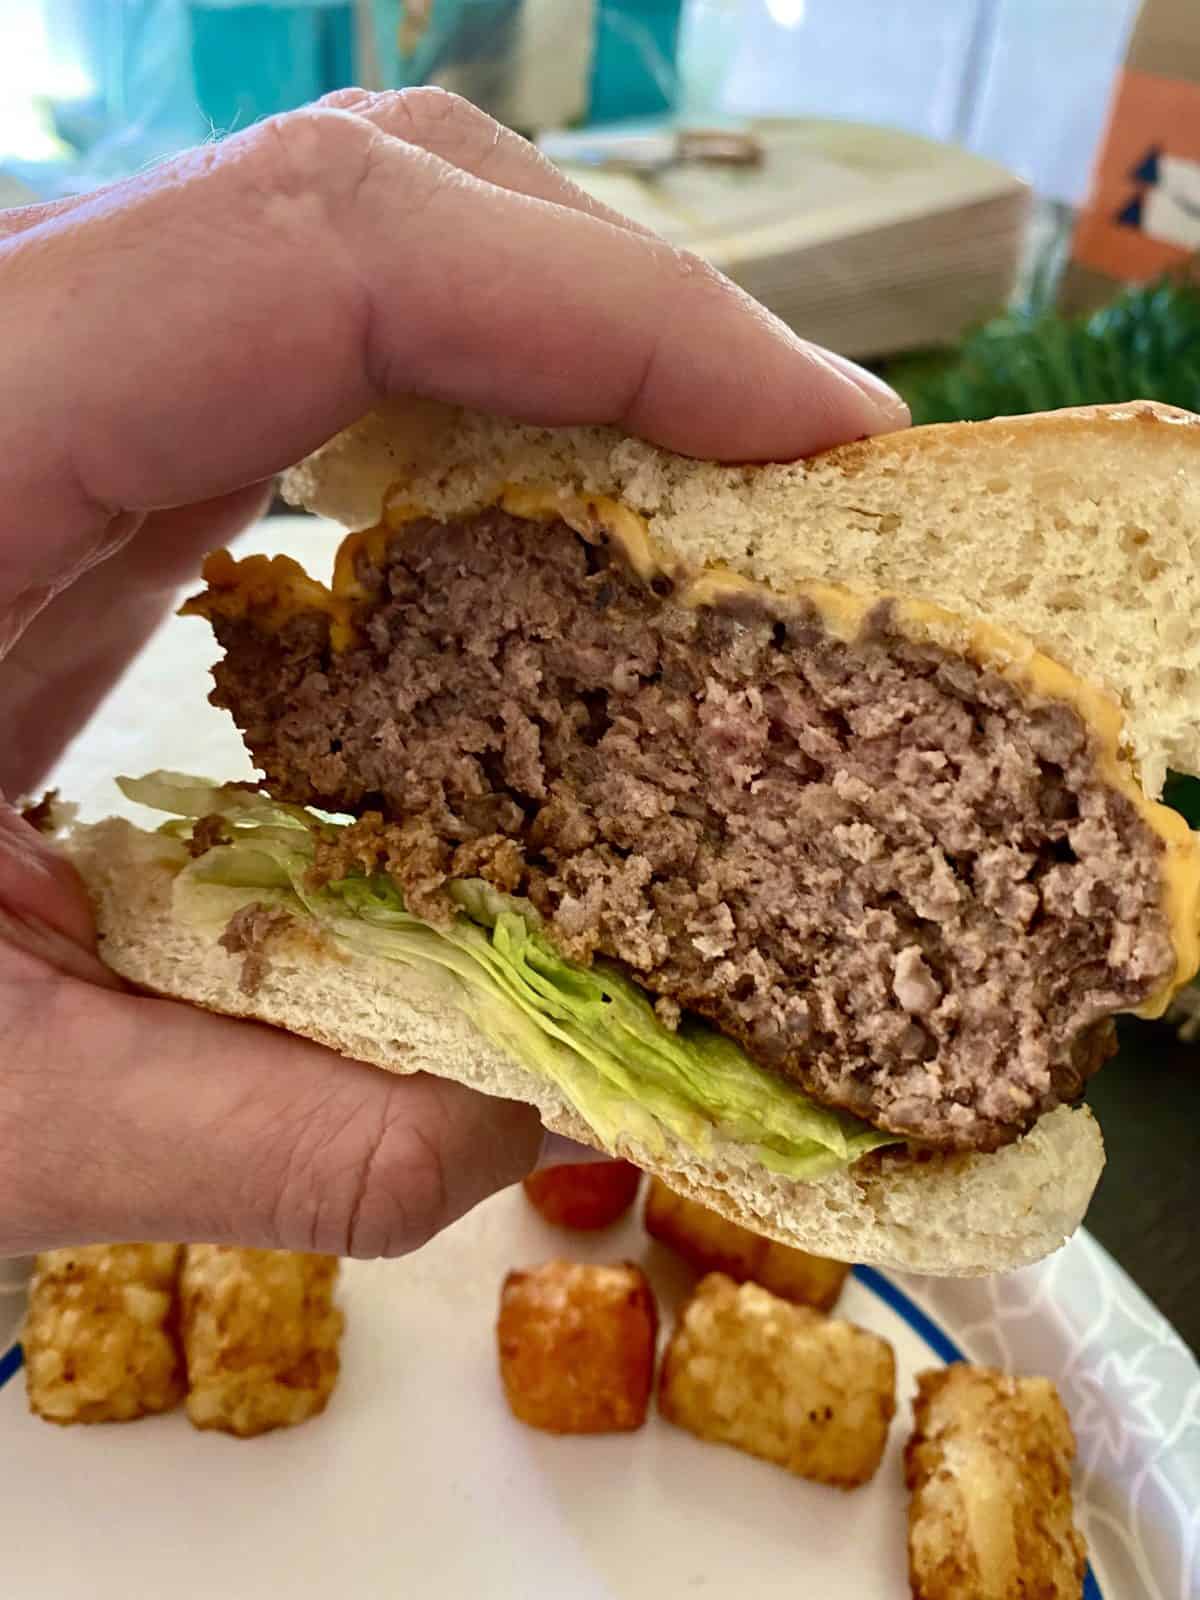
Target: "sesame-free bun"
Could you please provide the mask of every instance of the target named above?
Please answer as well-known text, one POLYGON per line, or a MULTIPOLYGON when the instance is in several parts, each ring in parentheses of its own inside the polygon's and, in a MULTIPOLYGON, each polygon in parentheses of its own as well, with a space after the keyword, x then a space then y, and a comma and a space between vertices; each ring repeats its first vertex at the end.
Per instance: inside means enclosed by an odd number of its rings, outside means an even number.
MULTIPOLYGON (((558 1088, 522 1067, 491 1043, 455 1005, 453 991, 389 960, 343 951, 304 924, 273 939, 267 972, 253 996, 240 988, 241 960, 220 947, 221 918, 206 928, 177 917, 172 894, 181 854, 158 837, 117 818, 71 830, 64 843, 92 894, 103 959, 128 982, 144 990, 287 1029, 350 1057, 398 1073, 429 1072, 498 1096, 532 1103, 549 1129, 600 1149, 602 1144, 558 1088)), ((668 1136, 659 1152, 623 1139, 613 1151, 663 1179, 670 1187, 756 1232, 826 1257, 930 1274, 976 1277, 1033 1262, 1056 1249, 1079 1225, 1104 1164, 1099 1126, 1087 1110, 1062 1107, 1042 1117, 1025 1137, 993 1154, 911 1156, 883 1150, 818 1182, 798 1182, 768 1172, 735 1142, 718 1140, 705 1158, 668 1136)))
POLYGON ((1167 768, 1200 770, 1200 417, 1149 402, 911 429, 836 448, 809 460, 783 465, 727 466, 685 459, 600 427, 545 428, 508 422, 428 402, 409 401, 371 415, 285 475, 282 488, 290 500, 356 528, 375 524, 388 497, 434 516, 458 515, 493 501, 505 486, 553 486, 564 494, 607 497, 639 514, 660 551, 695 568, 716 564, 782 591, 814 579, 873 593, 901 593, 1009 629, 1119 701, 1129 750, 1147 794, 1158 794, 1167 768))
MULTIPOLYGON (((786 594, 825 586, 865 603, 890 596, 918 635, 971 651, 986 637, 988 663, 1037 662, 1041 684, 1064 688, 1110 743, 1103 770, 1163 837, 1163 885, 1183 983, 1196 970, 1198 873, 1195 844, 1178 817, 1149 804, 1170 768, 1200 772, 1200 418, 1147 402, 897 432, 792 464, 729 466, 692 461, 600 427, 547 428, 499 420, 428 402, 404 402, 367 417, 284 476, 286 497, 357 529, 424 516, 449 520, 500 502, 518 515, 617 518, 669 572, 696 575, 713 568, 786 594)), ((273 941, 268 971, 252 996, 239 987, 240 962, 219 945, 220 922, 206 929, 176 915, 172 888, 179 864, 156 838, 116 820, 75 830, 67 842, 94 898, 103 954, 118 973, 142 988, 281 1027, 393 1072, 427 1071, 536 1106, 548 1128, 595 1146, 601 1143, 560 1089, 504 1054, 460 1010, 453 990, 389 961, 347 952, 306 924, 273 941)), ((931 1155, 884 1149, 821 1181, 795 1182, 766 1170, 747 1147, 717 1137, 704 1157, 668 1136, 656 1151, 623 1139, 615 1150, 683 1193, 757 1232, 820 1255, 927 1273, 970 1276, 1015 1268, 1052 1252, 1080 1224, 1104 1161, 1099 1130, 1087 1110, 1062 1107, 1042 1117, 1023 1138, 991 1154, 931 1155)))

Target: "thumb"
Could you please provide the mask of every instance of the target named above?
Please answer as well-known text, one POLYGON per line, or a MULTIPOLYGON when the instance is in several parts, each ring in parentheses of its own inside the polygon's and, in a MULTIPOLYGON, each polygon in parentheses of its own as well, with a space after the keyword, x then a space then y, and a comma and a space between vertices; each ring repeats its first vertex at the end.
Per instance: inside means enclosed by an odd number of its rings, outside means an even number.
POLYGON ((0 794, 0 953, 7 946, 11 963, 14 951, 22 951, 61 973, 70 974, 113 988, 120 982, 96 956, 92 914, 84 886, 72 864, 0 794))
POLYGON ((529 1107, 488 1099, 458 1085, 420 1075, 399 1079, 265 1026, 218 1017, 180 1004, 104 989, 44 967, 36 982, 36 957, 10 946, 0 951, 0 1253, 26 1253, 59 1244, 134 1238, 222 1242, 363 1256, 396 1255, 414 1249, 494 1190, 515 1182, 533 1166, 542 1141, 538 1118, 529 1107))

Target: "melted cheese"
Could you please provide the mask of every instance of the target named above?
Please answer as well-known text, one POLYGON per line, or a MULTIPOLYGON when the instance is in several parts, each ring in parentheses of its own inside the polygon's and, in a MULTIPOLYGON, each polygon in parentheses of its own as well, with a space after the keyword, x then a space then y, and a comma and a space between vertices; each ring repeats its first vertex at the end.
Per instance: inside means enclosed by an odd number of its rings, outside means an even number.
POLYGON ((620 550, 625 562, 638 578, 647 583, 667 570, 652 541, 645 519, 617 501, 605 496, 579 496, 550 488, 510 485, 501 490, 497 501, 503 510, 521 519, 545 521, 561 520, 590 542, 614 543, 620 550))
POLYGON ((687 606, 714 605, 738 599, 757 600, 781 614, 798 600, 812 604, 829 634, 848 642, 857 637, 872 610, 883 600, 893 600, 893 625, 910 639, 944 644, 953 638, 963 654, 1029 693, 1071 705, 1091 732, 1099 779, 1123 795, 1162 844, 1163 905, 1176 950, 1176 970, 1171 980, 1135 1010, 1137 1015, 1150 1018, 1162 1015, 1174 994, 1200 969, 1200 839, 1179 813, 1147 798, 1122 750, 1123 714, 1113 697, 1083 680, 1019 636, 989 622, 967 620, 934 604, 912 597, 857 593, 847 588, 816 582, 797 585, 783 594, 725 569, 708 569, 676 589, 676 599, 687 606))
POLYGON ((352 640, 348 602, 338 602, 326 586, 308 576, 301 564, 282 554, 271 557, 258 554, 235 560, 228 550, 216 550, 206 558, 201 572, 208 588, 182 604, 179 614, 235 620, 248 619, 263 632, 277 632, 295 615, 314 612, 328 613, 332 619, 331 638, 337 633, 343 641, 334 648, 342 648, 352 640))
MULTIPOLYGON (((742 598, 781 616, 799 602, 814 606, 828 632, 846 642, 853 640, 880 601, 893 602, 892 625, 914 640, 955 649, 1029 693, 1069 704, 1092 732, 1099 778, 1126 798, 1162 844, 1163 907, 1176 950, 1176 972, 1169 981, 1137 1009, 1138 1016, 1159 1017, 1177 991, 1200 969, 1200 839, 1178 813, 1146 797, 1122 748, 1123 715, 1116 700, 1033 647, 1028 640, 995 624, 963 618, 931 603, 905 595, 867 594, 829 583, 808 582, 781 592, 720 566, 689 572, 656 547, 644 517, 609 497, 580 495, 549 486, 504 484, 477 505, 455 513, 464 516, 494 505, 523 520, 563 521, 590 542, 611 542, 637 577, 647 583, 663 576, 672 582, 675 600, 687 606, 715 606, 742 598)), ((247 618, 264 631, 275 631, 297 613, 315 611, 329 614, 331 647, 338 652, 356 643, 353 608, 370 597, 356 575, 359 554, 382 564, 389 542, 408 522, 437 514, 389 494, 380 524, 346 536, 338 551, 330 589, 312 579, 290 557, 254 555, 236 562, 226 550, 213 553, 203 565, 207 591, 185 603, 180 614, 247 618)))

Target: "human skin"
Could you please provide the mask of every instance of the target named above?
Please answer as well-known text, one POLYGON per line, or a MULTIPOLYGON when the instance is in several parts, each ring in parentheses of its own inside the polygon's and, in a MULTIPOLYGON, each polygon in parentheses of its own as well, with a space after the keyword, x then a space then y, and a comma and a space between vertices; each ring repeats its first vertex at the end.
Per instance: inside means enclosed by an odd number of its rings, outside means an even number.
POLYGON ((226 543, 263 510, 271 477, 389 395, 417 392, 540 423, 608 422, 682 453, 732 460, 787 459, 906 423, 901 402, 859 368, 804 343, 709 267, 589 200, 524 143, 454 96, 421 89, 383 96, 348 90, 90 196, 0 215, 0 727, 0 1060, 0 1255, 106 1239, 206 1240, 370 1256, 402 1254, 535 1164, 543 1138, 534 1112, 428 1077, 393 1078, 295 1037, 127 991, 97 958, 89 904, 74 871, 20 815, 13 802, 34 790, 209 548, 226 543))

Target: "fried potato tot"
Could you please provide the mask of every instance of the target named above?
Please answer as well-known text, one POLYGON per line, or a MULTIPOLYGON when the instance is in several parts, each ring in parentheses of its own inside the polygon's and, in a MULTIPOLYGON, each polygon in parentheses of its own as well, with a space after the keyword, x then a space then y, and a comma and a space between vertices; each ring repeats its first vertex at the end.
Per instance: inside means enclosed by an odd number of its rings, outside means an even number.
POLYGON ((783 1467, 801 1477, 847 1489, 866 1483, 878 1469, 895 1407, 895 1367, 892 1349, 884 1340, 849 1323, 831 1320, 805 1306, 796 1306, 749 1282, 738 1287, 728 1276, 714 1273, 704 1277, 682 1312, 665 1355, 660 1376, 659 1407, 663 1417, 705 1439, 728 1444, 783 1467))
POLYGON ((27 1391, 30 1409, 45 1420, 61 1424, 127 1421, 172 1409, 183 1396, 185 1387, 177 1324, 177 1280, 181 1250, 171 1244, 127 1243, 51 1250, 36 1257, 23 1335, 27 1391))
POLYGON ((535 1172, 522 1181, 525 1195, 536 1211, 550 1224, 576 1230, 589 1231, 609 1226, 627 1211, 635 1199, 641 1177, 640 1169, 627 1162, 617 1160, 554 1165, 535 1172))
POLYGON ((656 1300, 644 1275, 634 1264, 593 1265, 554 1261, 533 1270, 509 1272, 502 1288, 497 1329, 500 1375, 510 1409, 518 1419, 533 1427, 561 1435, 633 1431, 644 1424, 652 1386, 657 1322, 656 1300))
POLYGON ((1076 1447, 1068 1416, 1051 1381, 1041 1378, 1013 1378, 991 1369, 960 1364, 920 1374, 914 1408, 915 1430, 905 1449, 905 1477, 910 1492, 908 1549, 913 1600, 1027 1600, 1078 1600, 1083 1592, 1087 1548, 1072 1519, 1071 1470, 1076 1447))
POLYGON ((339 1264, 336 1257, 274 1250, 195 1245, 187 1247, 181 1277, 182 1330, 188 1377, 187 1414, 197 1428, 222 1430, 243 1438, 303 1422, 325 1410, 339 1372, 339 1342, 345 1320, 332 1299, 339 1264))
POLYGON ((701 1272, 720 1272, 737 1282, 754 1281, 785 1300, 827 1311, 836 1303, 851 1267, 771 1241, 723 1218, 694 1201, 678 1196, 657 1178, 650 1179, 644 1211, 644 1225, 649 1234, 701 1272))

